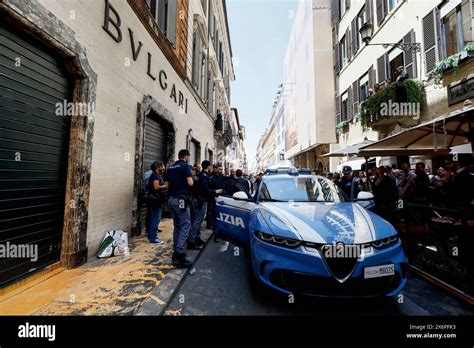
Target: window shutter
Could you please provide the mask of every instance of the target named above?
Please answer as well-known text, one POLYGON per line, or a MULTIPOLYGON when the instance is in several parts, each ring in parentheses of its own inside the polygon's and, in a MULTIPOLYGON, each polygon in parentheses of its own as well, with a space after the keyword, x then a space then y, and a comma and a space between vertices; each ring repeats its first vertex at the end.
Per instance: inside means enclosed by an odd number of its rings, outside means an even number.
POLYGON ((176 37, 177 19, 178 13, 177 0, 168 0, 168 5, 167 26, 167 30, 166 35, 168 39, 173 45, 174 46, 176 46, 176 37))
POLYGON ((353 117, 353 93, 351 85, 348 89, 348 93, 347 108, 347 121, 351 121, 353 117))
POLYGON ((352 51, 352 55, 355 55, 357 52, 359 48, 358 45, 358 36, 359 34, 357 30, 357 23, 358 17, 354 18, 351 24, 351 36, 352 40, 351 45, 352 51))
POLYGON ((386 76, 386 71, 385 54, 383 55, 377 59, 377 67, 378 79, 378 83, 383 83, 387 77, 386 76))
POLYGON ((341 68, 341 58, 340 47, 340 43, 336 43, 335 50, 335 71, 337 75, 340 72, 341 68))
POLYGON ((439 55, 439 45, 438 47, 439 41, 438 19, 438 10, 434 9, 433 11, 423 18, 423 49, 425 56, 425 73, 428 74, 435 68, 439 55))
POLYGON ((376 5, 377 21, 377 25, 380 25, 385 17, 385 8, 384 4, 385 0, 376 0, 376 5))
POLYGON ((214 16, 213 11, 212 0, 209 0, 209 6, 208 23, 208 36, 213 37, 213 22, 214 16))
POLYGON ((388 3, 385 1, 383 1, 383 9, 384 13, 383 17, 385 18, 389 12, 388 3))
MULTIPOLYGON (((411 52, 405 51, 403 52, 404 56, 404 61, 405 67, 411 79, 412 78, 417 78, 416 55, 417 57, 416 52, 411 52)), ((404 36, 403 41, 405 43, 412 43, 416 42, 414 29, 413 31, 413 28, 408 34, 404 36)))
POLYGON ((166 10, 166 0, 156 0, 158 4, 157 7, 157 17, 156 17, 158 24, 159 27, 162 32, 165 33, 166 25, 165 26, 166 13, 165 8, 166 10))
POLYGON ((358 80, 354 82, 352 86, 353 96, 353 111, 354 115, 358 113, 359 109, 359 103, 360 95, 359 97, 360 87, 359 80, 358 80))
MULTIPOLYGON (((351 57, 350 37, 350 33, 349 28, 347 28, 345 34, 346 55, 347 62, 348 61, 349 61, 351 57)), ((348 63, 343 61, 341 64, 341 68, 343 67, 348 63)), ((342 56, 341 54, 341 58, 343 58, 342 56)))
POLYGON ((209 64, 209 60, 207 55, 204 55, 204 71, 203 78, 204 82, 202 94, 205 101, 208 102, 208 78, 209 64))
POLYGON ((346 31, 346 35, 347 53, 347 60, 350 61, 350 58, 351 60, 353 54, 352 39, 352 31, 348 28, 346 31))
POLYGON ((372 88, 373 90, 375 83, 375 72, 373 66, 373 65, 369 68, 368 72, 369 84, 369 88, 372 88))
MULTIPOLYGON (((418 59, 417 60, 418 55, 417 52, 413 52, 412 55, 413 67, 412 72, 413 70, 413 78, 417 78, 418 76, 418 65, 417 67, 418 59)), ((414 30, 412 28, 411 33, 411 41, 412 43, 416 43, 416 35, 414 30)))
POLYGON ((194 41, 193 50, 193 82, 195 87, 199 92, 200 68, 200 38, 199 34, 195 32, 194 34, 193 43, 194 41))
POLYGON ((339 4, 339 0, 332 0, 331 5, 331 13, 332 23, 335 24, 339 22, 340 18, 339 4))
POLYGON ((209 83, 208 81, 209 94, 208 109, 211 114, 212 116, 214 111, 214 109, 213 111, 214 101, 214 78, 211 70, 209 70, 209 83))
POLYGON ((373 17, 373 0, 365 0, 365 6, 367 17, 367 22, 373 24, 374 24, 373 17))
POLYGON ((340 96, 336 96, 335 101, 336 118, 336 122, 338 125, 341 121, 341 98, 340 96))

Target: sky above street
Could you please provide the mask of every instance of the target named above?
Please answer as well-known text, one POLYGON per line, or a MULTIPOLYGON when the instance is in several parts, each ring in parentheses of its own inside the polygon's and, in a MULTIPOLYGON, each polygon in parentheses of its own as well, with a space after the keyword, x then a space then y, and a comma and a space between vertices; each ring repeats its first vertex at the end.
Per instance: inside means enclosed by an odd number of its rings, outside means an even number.
POLYGON ((233 55, 233 62, 236 79, 231 86, 231 106, 237 108, 241 124, 245 126, 246 132, 245 147, 250 170, 253 168, 257 144, 262 133, 266 128, 270 119, 278 85, 283 82, 283 62, 293 23, 293 19, 298 5, 298 0, 227 0, 227 9, 233 55))

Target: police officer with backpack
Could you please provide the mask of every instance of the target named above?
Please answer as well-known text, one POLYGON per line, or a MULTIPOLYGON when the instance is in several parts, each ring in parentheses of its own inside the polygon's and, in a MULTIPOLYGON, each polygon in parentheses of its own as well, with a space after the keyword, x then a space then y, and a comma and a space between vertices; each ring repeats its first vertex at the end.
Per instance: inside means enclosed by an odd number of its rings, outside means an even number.
POLYGON ((161 245, 165 242, 157 237, 157 232, 161 217, 163 204, 166 202, 166 190, 168 186, 163 179, 162 175, 165 169, 163 162, 154 162, 150 167, 152 172, 147 183, 146 191, 147 197, 148 214, 147 223, 147 232, 150 243, 161 245))
POLYGON ((214 189, 210 188, 210 178, 209 173, 212 167, 209 161, 206 160, 201 163, 202 169, 195 178, 194 185, 193 204, 195 211, 194 221, 193 221, 187 247, 192 250, 200 250, 204 244, 200 237, 200 229, 206 214, 206 210, 208 205, 208 201, 215 200, 215 197, 224 191, 221 189, 214 189))
POLYGON ((169 198, 168 203, 172 215, 174 227, 173 240, 173 248, 172 265, 178 268, 189 268, 192 264, 190 260, 186 257, 185 249, 191 227, 190 207, 191 203, 190 189, 193 184, 193 177, 191 167, 188 163, 190 154, 188 150, 183 149, 178 152, 178 160, 173 165, 169 166, 167 171, 168 195, 169 198))

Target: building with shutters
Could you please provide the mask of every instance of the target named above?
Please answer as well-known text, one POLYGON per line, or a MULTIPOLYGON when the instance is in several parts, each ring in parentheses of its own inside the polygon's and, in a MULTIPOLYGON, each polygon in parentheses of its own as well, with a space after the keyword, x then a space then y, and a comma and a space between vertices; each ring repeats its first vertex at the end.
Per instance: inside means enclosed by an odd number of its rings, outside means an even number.
POLYGON ((230 117, 229 122, 229 128, 232 133, 232 140, 231 144, 227 146, 226 151, 226 157, 224 163, 224 169, 239 169, 246 170, 247 166, 246 159, 244 143, 245 137, 245 128, 240 122, 237 108, 232 108, 230 117))
POLYGON ((280 84, 273 106, 272 114, 270 118, 268 127, 263 134, 258 144, 256 153, 258 154, 258 166, 260 171, 265 170, 268 166, 280 163, 285 160, 285 154, 286 150, 285 143, 285 102, 286 98, 292 91, 291 86, 280 84))
POLYGON ((275 117, 279 147, 276 156, 281 157, 282 131, 281 122, 283 122, 285 145, 284 159, 289 160, 297 167, 303 167, 318 168, 322 171, 328 167, 328 160, 319 156, 327 151, 330 143, 334 143, 336 139, 334 131, 335 127, 333 95, 334 85, 332 70, 331 10, 329 0, 301 0, 295 15, 293 26, 284 60, 284 81, 282 85, 282 107, 283 115, 278 114, 281 109, 277 102, 275 117))
POLYGON ((234 79, 225 1, 215 0, 104 0, 100 1, 0 0, 0 189, 2 197, 0 204, 0 243, 39 245, 39 260, 0 259, 0 287, 37 270, 60 265, 71 268, 80 265, 96 252, 107 230, 125 230, 133 236, 142 233, 144 212, 139 202, 145 173, 153 161, 173 162, 181 148, 188 148, 192 154, 192 163, 224 157, 226 148, 233 140, 227 131, 231 114, 230 101, 230 82, 234 79), (217 127, 218 113, 222 117, 221 128, 217 127))
POLYGON ((268 166, 268 157, 267 157, 269 145, 269 141, 271 138, 268 133, 268 127, 261 135, 257 145, 257 150, 255 154, 255 159, 253 171, 256 173, 263 173, 268 166))
POLYGON ((261 143, 259 144, 260 148, 258 152, 260 153, 261 157, 260 162, 260 166, 263 171, 270 166, 277 163, 276 144, 276 126, 273 114, 270 120, 268 128, 265 131, 262 136, 261 143))
MULTIPOLYGON (((474 95, 471 75, 474 71, 469 51, 463 53, 473 42, 473 2, 468 0, 449 0, 417 1, 395 0, 332 0, 333 43, 334 59, 336 126, 337 144, 331 145, 331 151, 360 142, 367 138, 375 141, 397 133, 402 130, 462 107, 463 102, 474 95), (397 78, 396 70, 397 66, 404 66, 410 78, 421 83, 425 95, 421 103, 421 112, 419 117, 388 117, 384 119, 372 119, 365 124, 361 118, 361 105, 368 99, 370 89, 374 89, 378 83, 382 89, 397 78), (455 57, 460 69, 447 68, 442 79, 435 68, 443 59, 455 57), (401 43, 406 44, 417 43, 421 44, 421 52, 402 51, 399 47, 378 45, 380 43, 401 43), (361 39, 360 28, 367 23, 374 25, 374 30, 370 45, 366 45, 361 39), (451 90, 462 90, 461 84, 468 89, 458 99, 450 97, 451 90)), ((422 157, 400 158, 377 158, 377 164, 399 164, 403 161, 409 160, 413 163, 420 160, 430 163, 430 159, 422 157)), ((347 162, 348 158, 331 158, 331 170, 335 170, 340 163, 347 162)))

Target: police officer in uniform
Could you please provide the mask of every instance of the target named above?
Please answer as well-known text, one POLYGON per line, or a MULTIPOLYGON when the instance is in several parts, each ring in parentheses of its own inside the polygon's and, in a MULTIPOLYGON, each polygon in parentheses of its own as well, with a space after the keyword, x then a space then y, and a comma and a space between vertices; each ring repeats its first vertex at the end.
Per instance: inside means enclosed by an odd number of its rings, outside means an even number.
MULTIPOLYGON (((210 179, 210 188, 214 190, 224 190, 224 170, 221 164, 217 164, 217 170, 215 174, 210 179)), ((214 196, 208 200, 208 208, 211 214, 211 227, 214 232, 214 239, 217 243, 217 231, 215 230, 216 212, 216 200, 214 196)))
POLYGON ((222 193, 223 189, 210 189, 210 180, 209 173, 211 169, 211 163, 206 160, 201 163, 202 168, 194 182, 193 204, 195 211, 194 221, 193 221, 187 247, 192 250, 201 250, 204 243, 200 237, 200 229, 206 213, 207 205, 207 201, 214 200, 216 196, 222 193))
POLYGON ((359 177, 354 177, 352 169, 350 166, 344 166, 342 170, 343 175, 341 179, 337 182, 337 186, 344 192, 351 201, 355 199, 358 195, 360 191, 365 191, 365 187, 362 181, 359 177))
POLYGON ((172 165, 168 167, 167 173, 168 185, 169 207, 172 214, 174 227, 173 240, 173 248, 172 265, 178 268, 189 268, 192 264, 190 260, 186 257, 185 249, 187 240, 190 232, 191 226, 190 208, 191 202, 190 189, 193 185, 193 180, 191 168, 188 163, 190 156, 189 150, 179 150, 178 157, 179 159, 172 165))

